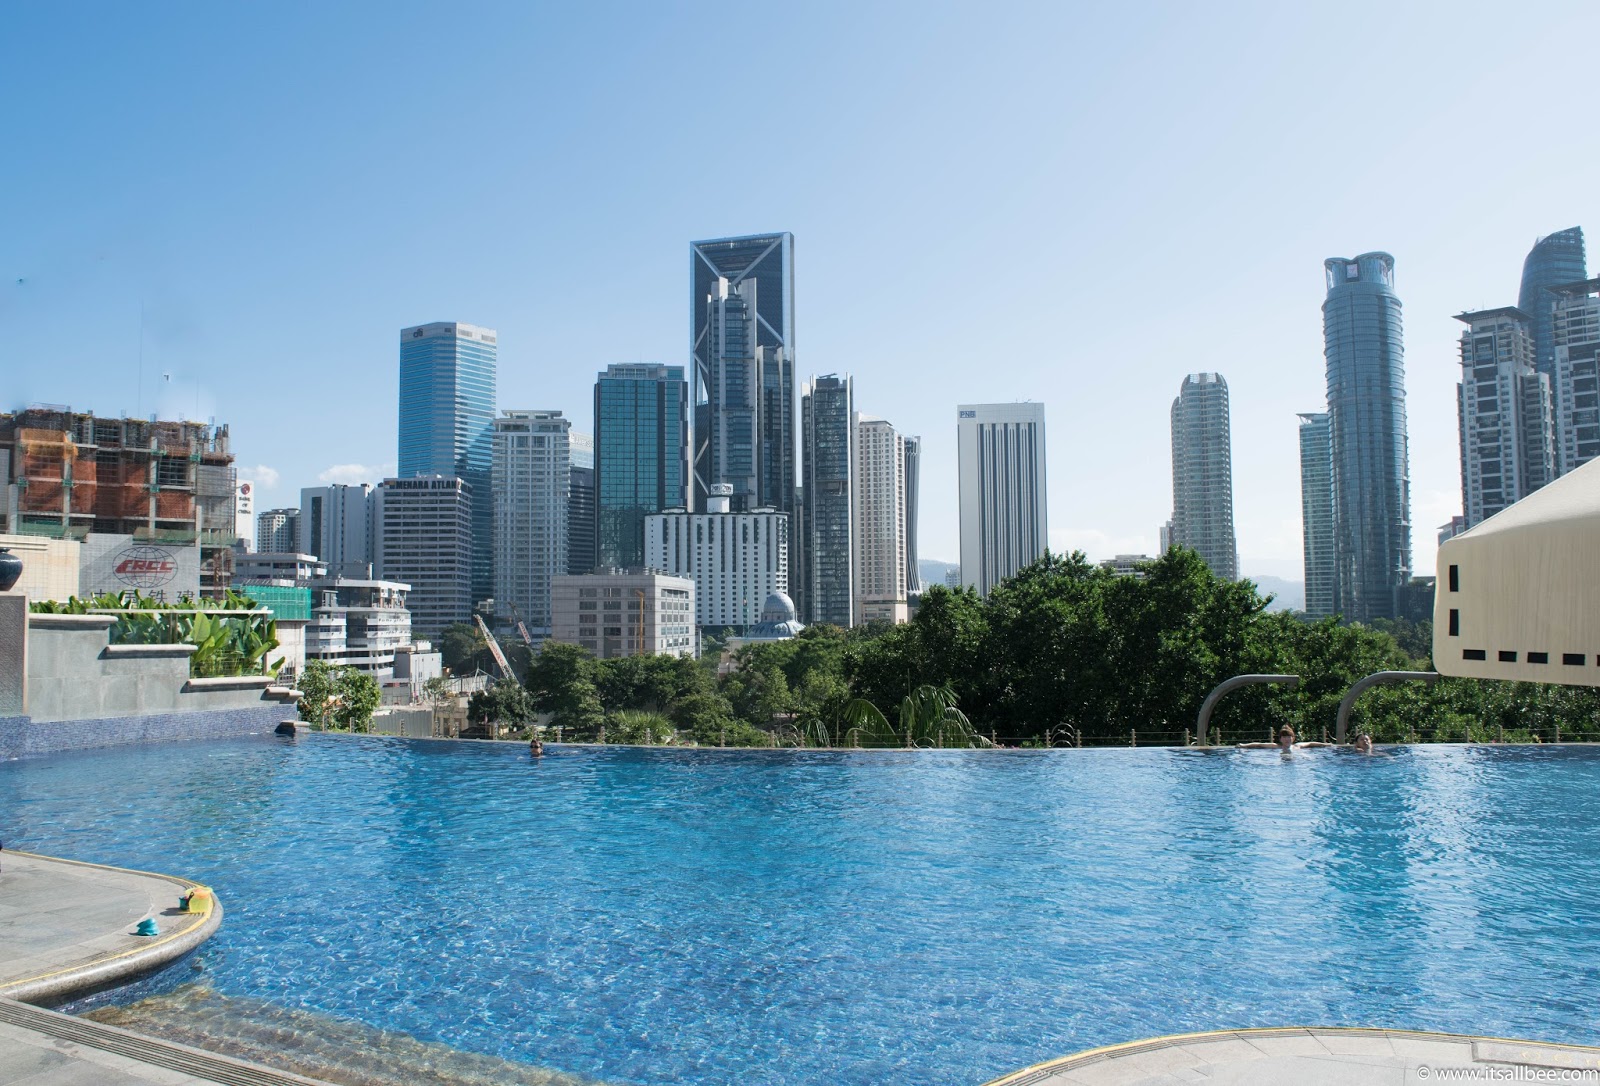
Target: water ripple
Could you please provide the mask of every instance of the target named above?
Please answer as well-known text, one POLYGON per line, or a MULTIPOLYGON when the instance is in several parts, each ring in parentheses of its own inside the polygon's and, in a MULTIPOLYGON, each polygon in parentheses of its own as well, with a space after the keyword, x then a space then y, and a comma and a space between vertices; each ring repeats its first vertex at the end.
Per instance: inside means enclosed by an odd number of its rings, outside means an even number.
POLYGON ((1600 980, 1599 753, 1587 748, 1417 748, 1370 760, 1333 752, 1210 754, 1155 749, 1036 752, 734 752, 559 748, 535 765, 519 747, 309 736, 139 747, 0 763, 0 839, 16 847, 191 875, 217 886, 229 920, 200 956, 200 979, 221 996, 332 1016, 471 1051, 618 1083, 966 1084, 1089 1045, 1169 1032, 1253 1025, 1353 1023, 1600 1042, 1600 1028, 1585 996, 1600 980))

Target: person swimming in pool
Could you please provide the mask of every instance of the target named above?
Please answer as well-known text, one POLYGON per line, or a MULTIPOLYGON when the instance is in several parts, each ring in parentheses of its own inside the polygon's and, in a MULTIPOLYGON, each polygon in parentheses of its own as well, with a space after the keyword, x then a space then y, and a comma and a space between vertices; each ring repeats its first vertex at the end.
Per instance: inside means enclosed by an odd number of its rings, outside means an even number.
POLYGON ((544 752, 542 740, 536 735, 530 737, 529 749, 531 758, 540 758, 544 752))
POLYGON ((1295 749, 1304 749, 1333 746, 1333 744, 1312 741, 1296 742, 1296 734, 1292 726, 1285 724, 1278 731, 1276 741, 1272 742, 1240 743, 1235 745, 1240 749, 1279 749, 1286 754, 1295 749))
POLYGON ((1352 744, 1352 748, 1356 753, 1369 755, 1374 753, 1373 746, 1373 741, 1369 733, 1362 732, 1357 734, 1352 744))

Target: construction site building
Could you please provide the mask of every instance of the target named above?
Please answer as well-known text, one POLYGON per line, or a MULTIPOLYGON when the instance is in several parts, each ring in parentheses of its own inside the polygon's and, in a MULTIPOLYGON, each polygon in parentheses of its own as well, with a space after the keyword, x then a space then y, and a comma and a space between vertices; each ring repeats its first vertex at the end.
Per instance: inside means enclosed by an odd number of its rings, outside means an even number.
POLYGON ((0 483, 4 484, 0 513, 0 530, 14 534, 81 540, 91 533, 131 535, 135 541, 172 546, 199 546, 201 595, 221 598, 232 579, 235 532, 236 474, 226 426, 188 422, 102 417, 57 405, 36 405, 12 414, 0 413, 0 483))

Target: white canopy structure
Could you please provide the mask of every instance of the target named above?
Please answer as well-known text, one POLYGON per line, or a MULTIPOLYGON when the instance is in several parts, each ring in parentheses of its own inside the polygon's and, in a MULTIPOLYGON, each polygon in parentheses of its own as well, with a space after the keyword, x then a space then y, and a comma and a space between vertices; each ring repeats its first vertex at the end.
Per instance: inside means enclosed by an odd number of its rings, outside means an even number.
POLYGON ((1600 686, 1600 496, 1600 462, 1589 462, 1441 545, 1438 553, 1432 655, 1438 672, 1451 676, 1600 686))

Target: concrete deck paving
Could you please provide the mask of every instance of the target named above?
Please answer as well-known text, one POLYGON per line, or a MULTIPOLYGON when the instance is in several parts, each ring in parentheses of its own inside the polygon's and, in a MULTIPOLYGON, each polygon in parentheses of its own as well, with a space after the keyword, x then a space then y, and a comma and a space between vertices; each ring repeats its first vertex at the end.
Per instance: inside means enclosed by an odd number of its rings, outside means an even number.
POLYGON ((1159 1086, 1202 1082, 1215 1086, 1370 1086, 1406 1086, 1454 1081, 1515 1081, 1519 1082, 1600 1081, 1600 1049, 1449 1034, 1373 1029, 1239 1029, 1163 1037, 1091 1050, 1043 1063, 994 1080, 987 1086, 1159 1086))
POLYGON ((162 967, 199 946, 222 922, 220 903, 197 914, 179 910, 179 896, 198 885, 187 880, 8 851, 0 853, 0 1086, 185 1086, 194 1082, 262 1086, 319 1086, 313 1080, 261 1067, 30 1005, 21 1001, 58 1002, 121 983, 162 967), (135 927, 147 917, 156 920, 160 935, 136 936, 135 927))

